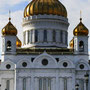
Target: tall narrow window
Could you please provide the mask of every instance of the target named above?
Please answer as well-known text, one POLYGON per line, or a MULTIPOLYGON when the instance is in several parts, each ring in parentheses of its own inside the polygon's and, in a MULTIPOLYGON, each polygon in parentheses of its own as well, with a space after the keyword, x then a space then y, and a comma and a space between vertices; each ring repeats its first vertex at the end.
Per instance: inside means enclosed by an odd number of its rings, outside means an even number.
POLYGON ((56 42, 56 32, 57 31, 53 30, 53 42, 56 42))
POLYGON ((6 83, 6 90, 10 90, 10 80, 7 80, 6 83))
POLYGON ((38 30, 35 30, 35 42, 38 42, 38 30))
POLYGON ((32 40, 33 38, 33 30, 31 30, 31 43, 34 41, 32 40))
POLYGON ((29 38, 30 41, 29 41, 31 44, 31 29, 29 32, 30 37, 29 38))
POLYGON ((43 41, 46 42, 47 42, 47 30, 44 30, 44 34, 43 41))
POLYGON ((63 31, 60 31, 60 38, 62 44, 63 42, 63 31))
POLYGON ((68 34, 65 30, 65 43, 67 46, 67 39, 68 41, 67 37, 68 39, 68 34))
POLYGON ((26 90, 26 78, 23 78, 23 90, 26 90))
POLYGON ((12 48, 11 43, 11 41, 7 41, 7 45, 6 49, 7 51, 11 51, 11 46, 12 48))
POLYGON ((85 42, 81 41, 79 43, 79 51, 82 52, 84 51, 84 43, 85 42))
POLYGON ((27 43, 31 42, 30 41, 30 32, 29 34, 30 31, 27 32, 28 34, 27 33, 28 37, 27 43))
POLYGON ((68 79, 64 78, 64 90, 67 90, 67 80, 68 79))
POLYGON ((51 78, 39 78, 39 90, 51 90, 51 78))

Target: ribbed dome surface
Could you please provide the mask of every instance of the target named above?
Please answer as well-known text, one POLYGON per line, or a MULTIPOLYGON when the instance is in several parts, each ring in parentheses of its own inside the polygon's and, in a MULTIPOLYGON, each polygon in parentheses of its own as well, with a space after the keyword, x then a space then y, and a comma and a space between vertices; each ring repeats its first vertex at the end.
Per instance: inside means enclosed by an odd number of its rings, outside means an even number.
POLYGON ((62 16, 64 17, 67 17, 67 13, 66 9, 61 3, 59 0, 32 0, 26 7, 24 11, 24 17, 28 17, 29 16, 41 14, 42 15, 44 14, 51 15, 49 14, 62 16))

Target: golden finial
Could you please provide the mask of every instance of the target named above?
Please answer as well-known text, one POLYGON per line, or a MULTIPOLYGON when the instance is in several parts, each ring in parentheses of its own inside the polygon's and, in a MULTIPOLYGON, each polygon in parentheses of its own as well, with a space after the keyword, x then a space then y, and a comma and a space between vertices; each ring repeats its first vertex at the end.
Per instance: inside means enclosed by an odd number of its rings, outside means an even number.
POLYGON ((80 22, 82 22, 82 11, 80 11, 80 22))
POLYGON ((9 23, 11 20, 11 11, 9 9, 9 23))

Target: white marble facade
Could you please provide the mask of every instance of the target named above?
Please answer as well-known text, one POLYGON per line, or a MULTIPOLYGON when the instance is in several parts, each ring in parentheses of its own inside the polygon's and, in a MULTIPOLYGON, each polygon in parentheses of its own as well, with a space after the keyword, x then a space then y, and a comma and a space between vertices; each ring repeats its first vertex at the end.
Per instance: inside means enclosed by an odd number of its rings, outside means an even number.
POLYGON ((75 47, 73 52, 68 52, 64 53, 64 51, 58 52, 58 50, 66 50, 70 49, 66 47, 68 47, 67 41, 68 43, 68 25, 69 27, 68 19, 64 17, 55 15, 33 15, 35 16, 31 16, 24 18, 23 19, 23 26, 22 24, 23 30, 23 46, 20 48, 16 48, 16 36, 2 36, 2 42, 3 40, 2 49, 2 54, 0 68, 0 90, 76 90, 75 85, 79 84, 79 90, 87 90, 87 88, 90 89, 90 66, 88 63, 89 58, 88 55, 88 36, 82 37, 84 36, 74 36, 74 47, 75 47), (84 50, 83 52, 79 52, 79 46, 78 48, 79 42, 81 39, 84 43, 84 50), (6 51, 6 47, 7 47, 6 43, 9 39, 10 40, 12 44, 11 51, 6 51), (89 74, 88 85, 87 84, 84 75, 88 74, 87 73, 89 74), (28 50, 30 49, 33 50, 41 49, 40 50, 44 49, 42 53, 39 51, 37 52, 33 51, 33 52, 28 50), (47 49, 52 49, 50 50, 56 49, 57 51, 57 52, 53 52, 55 51, 49 53, 48 54, 47 49), (36 35, 35 31, 38 31, 38 35, 36 36, 34 35, 36 35))

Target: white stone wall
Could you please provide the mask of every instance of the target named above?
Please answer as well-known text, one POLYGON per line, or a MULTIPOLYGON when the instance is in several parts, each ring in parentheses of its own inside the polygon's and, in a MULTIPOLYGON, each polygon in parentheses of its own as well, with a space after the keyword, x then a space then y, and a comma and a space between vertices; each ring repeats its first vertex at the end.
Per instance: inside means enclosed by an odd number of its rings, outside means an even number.
MULTIPOLYGON (((88 70, 88 73, 90 69, 90 65, 89 67, 87 60, 88 62, 88 56, 86 55, 48 55, 48 54, 44 52, 44 53, 38 56, 39 55, 19 55, 13 56, 9 55, 5 56, 5 60, 1 65, 1 69, 3 71, 0 71, 2 74, 3 72, 2 77, 0 73, 0 79, 1 77, 0 81, 2 84, 1 88, 6 88, 5 87, 5 80, 6 80, 10 77, 11 81, 12 79, 13 85, 9 88, 12 88, 16 86, 17 87, 11 90, 24 90, 22 89, 23 87, 23 78, 26 78, 26 90, 35 90, 37 88, 39 90, 38 84, 39 80, 38 82, 39 77, 50 77, 52 81, 51 86, 52 84, 51 88, 53 88, 50 90, 64 90, 64 78, 68 79, 67 80, 67 90, 75 90, 75 84, 79 82, 75 82, 79 79, 83 79, 84 81, 84 76, 88 70), (49 61, 47 66, 42 65, 42 61, 44 58, 48 60, 49 61), (7 64, 9 64, 13 67, 10 70, 4 71, 7 69, 5 69, 7 64), (22 64, 24 62, 28 63, 27 64, 27 67, 23 67, 22 64), (66 67, 63 66, 63 63, 66 62, 68 63, 68 66, 66 67), (80 65, 82 64, 84 65, 84 69, 80 69, 80 65), (35 58, 33 62, 31 62, 31 59, 32 57, 35 58), (55 58, 59 58, 59 62, 57 62, 55 58), (15 86, 15 81, 13 80, 16 80, 16 84, 15 86), (9 73, 7 73, 7 71, 11 72, 9 73), (16 71, 14 70, 16 69, 16 71), (16 65, 16 68, 15 67, 16 65), (14 73, 15 72, 17 73, 14 73)), ((0 89, 2 90, 4 89, 0 89)))

